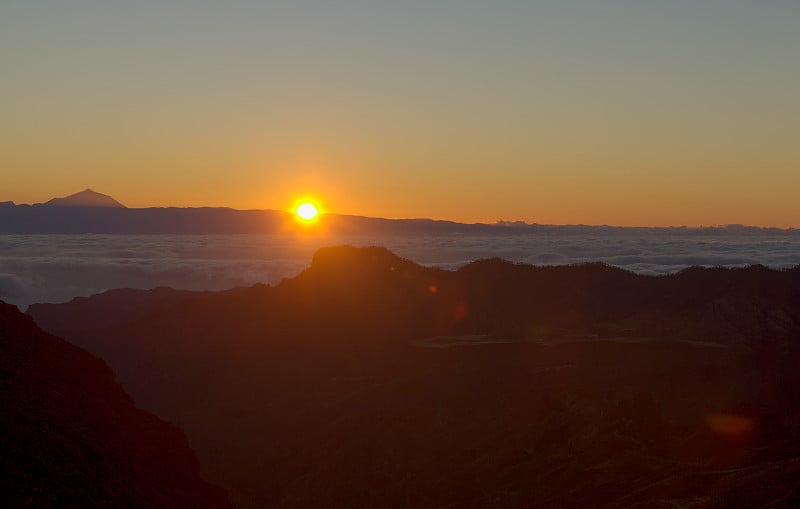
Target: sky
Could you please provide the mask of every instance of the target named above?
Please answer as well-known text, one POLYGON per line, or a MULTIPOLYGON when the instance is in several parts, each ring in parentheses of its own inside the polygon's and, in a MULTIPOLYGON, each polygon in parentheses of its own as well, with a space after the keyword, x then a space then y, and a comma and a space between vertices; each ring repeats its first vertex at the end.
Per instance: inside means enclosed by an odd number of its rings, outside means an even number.
POLYGON ((427 217, 468 222, 522 221, 553 224, 674 225, 740 224, 800 228, 800 57, 800 3, 796 0, 638 0, 354 1, 226 1, 4 0, 0 8, 0 199, 32 204, 92 187, 130 206, 226 206, 243 209, 287 209, 300 194, 314 196, 328 212, 395 218, 427 217))

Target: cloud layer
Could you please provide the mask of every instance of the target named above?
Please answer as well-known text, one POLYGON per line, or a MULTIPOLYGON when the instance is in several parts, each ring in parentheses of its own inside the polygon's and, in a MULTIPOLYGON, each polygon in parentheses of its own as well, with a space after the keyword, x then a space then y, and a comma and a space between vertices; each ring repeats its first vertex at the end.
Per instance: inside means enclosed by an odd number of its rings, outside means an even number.
POLYGON ((218 290, 261 283, 277 284, 282 278, 293 276, 308 266, 315 250, 322 246, 340 244, 385 246, 399 255, 425 265, 454 269, 477 259, 497 256, 514 261, 542 265, 558 265, 600 261, 643 274, 666 274, 694 265, 719 266, 740 266, 758 263, 779 269, 800 264, 800 231, 721 231, 644 229, 620 230, 551 228, 544 231, 505 232, 494 235, 374 236, 317 239, 262 235, 0 235, 0 299, 25 308, 32 302, 61 302, 113 288, 149 288, 161 286, 193 290, 218 290))

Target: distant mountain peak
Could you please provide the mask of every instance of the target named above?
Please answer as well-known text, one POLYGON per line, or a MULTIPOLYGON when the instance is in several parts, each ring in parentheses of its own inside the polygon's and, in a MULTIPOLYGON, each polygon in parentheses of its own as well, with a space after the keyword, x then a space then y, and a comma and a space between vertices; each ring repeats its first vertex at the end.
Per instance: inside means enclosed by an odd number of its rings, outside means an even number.
POLYGON ((48 206, 69 206, 92 207, 115 208, 126 208, 125 206, 110 196, 96 192, 89 188, 83 191, 64 197, 52 199, 42 204, 48 206))

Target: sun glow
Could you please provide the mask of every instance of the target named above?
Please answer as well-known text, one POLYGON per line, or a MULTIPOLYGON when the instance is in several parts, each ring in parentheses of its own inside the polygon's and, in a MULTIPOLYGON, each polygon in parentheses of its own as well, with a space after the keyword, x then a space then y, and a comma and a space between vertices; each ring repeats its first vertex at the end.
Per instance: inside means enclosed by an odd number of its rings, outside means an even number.
POLYGON ((319 216, 319 210, 318 206, 314 203, 310 201, 300 201, 295 208, 295 213, 298 219, 304 222, 308 223, 313 222, 317 220, 319 216))

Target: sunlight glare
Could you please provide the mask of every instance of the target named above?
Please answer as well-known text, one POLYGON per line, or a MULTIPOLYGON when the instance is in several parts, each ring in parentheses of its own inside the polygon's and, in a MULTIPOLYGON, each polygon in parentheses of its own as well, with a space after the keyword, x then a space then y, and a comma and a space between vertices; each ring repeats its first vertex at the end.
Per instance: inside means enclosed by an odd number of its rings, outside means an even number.
POLYGON ((309 202, 301 202, 297 207, 295 211, 296 215, 302 220, 307 222, 312 221, 316 219, 319 213, 318 209, 313 203, 309 202))

